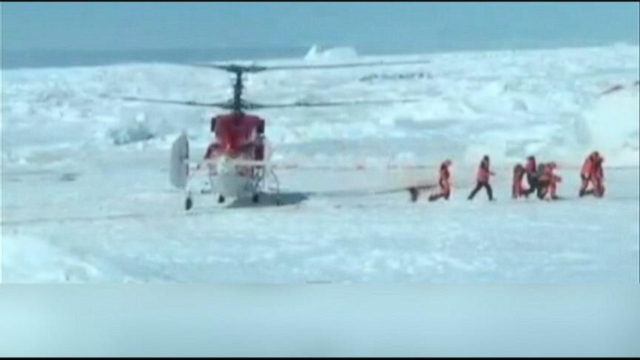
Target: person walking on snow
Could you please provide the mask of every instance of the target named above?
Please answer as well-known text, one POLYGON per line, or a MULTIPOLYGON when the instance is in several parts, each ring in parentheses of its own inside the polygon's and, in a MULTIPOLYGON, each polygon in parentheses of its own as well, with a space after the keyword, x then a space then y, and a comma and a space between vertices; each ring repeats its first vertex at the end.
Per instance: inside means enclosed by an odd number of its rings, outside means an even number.
POLYGON ((496 174, 490 170, 490 161, 488 155, 484 155, 479 167, 477 174, 477 184, 474 190, 469 194, 468 200, 472 200, 481 188, 485 188, 490 201, 494 201, 492 189, 489 183, 490 177, 496 174))

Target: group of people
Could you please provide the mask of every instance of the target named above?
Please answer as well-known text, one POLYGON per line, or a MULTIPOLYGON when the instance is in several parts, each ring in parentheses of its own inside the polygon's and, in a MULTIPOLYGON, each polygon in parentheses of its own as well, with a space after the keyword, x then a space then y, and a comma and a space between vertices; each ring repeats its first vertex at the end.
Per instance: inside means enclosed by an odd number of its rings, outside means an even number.
MULTIPOLYGON (((555 172, 558 165, 554 162, 536 164, 535 156, 529 156, 524 166, 520 164, 516 164, 513 169, 512 198, 517 199, 523 197, 527 198, 534 193, 541 200, 558 200, 557 192, 558 184, 563 180, 555 172), (528 189, 522 184, 525 176, 528 184, 528 189)), ((595 150, 584 161, 580 174, 582 182, 579 192, 579 196, 593 195, 601 198, 604 194, 604 175, 602 166, 604 158, 595 150)), ((495 173, 491 170, 489 155, 484 155, 481 161, 477 173, 477 182, 475 187, 469 195, 467 200, 472 200, 480 190, 484 188, 490 201, 494 200, 490 179, 495 173)), ((436 201, 440 199, 449 200, 451 193, 450 173, 449 168, 453 163, 447 159, 441 165, 439 171, 439 190, 429 196, 429 201, 436 201)), ((417 200, 417 196, 412 196, 413 201, 417 200)))

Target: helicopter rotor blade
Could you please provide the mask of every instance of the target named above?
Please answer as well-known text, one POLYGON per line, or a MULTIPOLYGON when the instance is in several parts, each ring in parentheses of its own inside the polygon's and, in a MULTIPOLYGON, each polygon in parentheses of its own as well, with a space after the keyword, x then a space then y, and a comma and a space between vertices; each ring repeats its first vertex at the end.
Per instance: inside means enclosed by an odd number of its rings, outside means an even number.
POLYGON ((312 102, 300 101, 291 103, 279 104, 264 104, 248 102, 245 103, 245 109, 254 110, 265 109, 309 107, 332 107, 347 106, 384 104, 401 103, 411 103, 421 101, 418 99, 383 99, 381 100, 363 100, 327 102, 312 102))
POLYGON ((244 73, 255 73, 264 71, 268 70, 265 66, 250 65, 228 64, 212 64, 196 63, 194 64, 188 64, 188 66, 196 67, 209 68, 221 70, 237 74, 244 73))
POLYGON ((135 102, 143 102, 152 103, 167 104, 203 107, 212 107, 227 108, 231 108, 232 106, 231 102, 216 102, 210 103, 194 101, 177 100, 157 99, 150 98, 128 97, 118 97, 117 99, 119 100, 135 102))
MULTIPOLYGON (((244 110, 256 110, 265 109, 315 107, 327 107, 350 106, 371 104, 372 105, 378 104, 409 103, 421 101, 418 99, 382 99, 380 100, 366 100, 317 102, 299 101, 290 103, 274 104, 263 104, 242 100, 241 108, 244 110)), ((125 101, 138 102, 154 103, 172 105, 195 106, 200 107, 215 107, 229 110, 234 109, 232 101, 210 103, 194 101, 174 100, 131 97, 119 97, 116 99, 125 101)))
MULTIPOLYGON (((373 104, 407 103, 421 101, 416 99, 382 100, 365 100, 333 102, 313 102, 301 101, 285 104, 262 104, 234 98, 234 99, 222 102, 205 102, 178 100, 157 99, 133 97, 121 97, 117 99, 127 101, 205 107, 215 107, 230 110, 252 110, 282 108, 309 107, 352 106, 354 105, 373 104)), ((236 85, 239 84, 240 94, 242 89, 242 74, 247 73, 256 73, 264 71, 277 70, 289 70, 332 69, 362 67, 404 65, 429 63, 431 61, 423 59, 424 60, 398 61, 387 61, 332 64, 323 64, 272 66, 246 65, 234 64, 190 64, 191 66, 218 69, 234 73, 239 79, 236 85)))
POLYGON ((397 61, 391 62, 387 61, 369 62, 334 64, 315 64, 303 65, 279 66, 263 67, 267 70, 304 70, 327 69, 351 68, 360 67, 391 66, 404 65, 410 65, 423 64, 430 63, 430 60, 426 60, 422 60, 402 61, 397 61))
POLYGON ((421 60, 395 61, 362 62, 356 63, 319 64, 270 66, 249 65, 229 64, 208 64, 202 63, 190 64, 191 66, 207 68, 212 68, 226 71, 234 73, 256 73, 266 71, 291 70, 304 70, 327 69, 353 68, 358 67, 390 66, 401 65, 413 65, 430 63, 430 60, 423 59, 421 60))

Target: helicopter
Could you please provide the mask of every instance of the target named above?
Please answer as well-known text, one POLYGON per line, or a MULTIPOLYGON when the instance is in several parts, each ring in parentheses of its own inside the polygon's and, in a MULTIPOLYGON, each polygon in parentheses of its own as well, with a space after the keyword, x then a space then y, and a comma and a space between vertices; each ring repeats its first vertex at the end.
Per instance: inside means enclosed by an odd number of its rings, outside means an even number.
POLYGON ((252 113, 264 109, 312 107, 347 106, 366 104, 385 104, 403 102, 417 102, 417 99, 347 101, 329 102, 297 102, 281 104, 262 104, 243 99, 244 75, 268 71, 289 70, 332 69, 356 67, 419 64, 428 63, 428 59, 415 61, 371 62, 340 64, 330 64, 279 66, 267 66, 232 64, 188 64, 192 66, 227 71, 235 76, 232 86, 233 98, 223 102, 205 102, 129 97, 121 97, 120 100, 150 103, 219 108, 227 112, 212 116, 210 123, 210 131, 214 136, 202 160, 196 163, 190 162, 190 148, 188 138, 185 130, 173 143, 171 148, 169 176, 171 185, 186 192, 185 208, 188 212, 193 206, 194 194, 217 194, 217 203, 224 203, 228 198, 243 199, 250 198, 253 203, 260 203, 260 195, 270 192, 276 194, 276 204, 281 205, 280 198, 279 180, 270 161, 272 153, 266 134, 266 119, 252 113), (192 180, 197 172, 204 168, 207 170, 209 189, 194 189, 192 180))

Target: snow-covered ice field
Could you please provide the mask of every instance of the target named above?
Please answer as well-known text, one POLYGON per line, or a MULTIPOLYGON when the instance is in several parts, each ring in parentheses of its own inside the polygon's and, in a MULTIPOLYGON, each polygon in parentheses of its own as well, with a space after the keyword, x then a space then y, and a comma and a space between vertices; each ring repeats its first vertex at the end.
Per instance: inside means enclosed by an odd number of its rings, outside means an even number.
POLYGON ((348 107, 264 110, 257 113, 267 118, 267 135, 273 144, 285 204, 277 207, 268 196, 258 207, 240 201, 218 206, 214 197, 196 196, 194 210, 185 214, 182 193, 168 184, 169 147, 181 130, 186 129, 198 155, 203 153, 209 139, 208 120, 219 110, 118 102, 103 97, 132 95, 183 100, 220 101, 230 97, 230 75, 221 71, 164 64, 129 64, 87 68, 10 70, 2 72, 2 278, 4 282, 376 283, 523 283, 637 283, 639 279, 639 103, 638 86, 640 55, 638 46, 617 45, 599 48, 435 54, 415 56, 361 57, 354 50, 311 51, 305 59, 260 62, 264 64, 426 59, 426 64, 329 70, 275 71, 248 76, 247 98, 261 103, 275 102, 417 98, 420 102, 348 107), (543 202, 534 199, 514 201, 510 197, 511 167, 532 153, 541 161, 557 161, 562 181, 559 192, 567 201, 543 202), (453 160, 454 191, 450 202, 409 202, 407 192, 374 193, 417 182, 435 182, 438 164, 447 157, 453 160), (577 198, 580 165, 592 149, 604 154, 607 193, 604 199, 577 198), (490 204, 482 191, 473 202, 465 200, 474 183, 475 168, 483 154, 489 154, 497 175, 492 182, 497 201, 490 204), (603 96, 599 94, 617 84, 624 89, 603 96))

